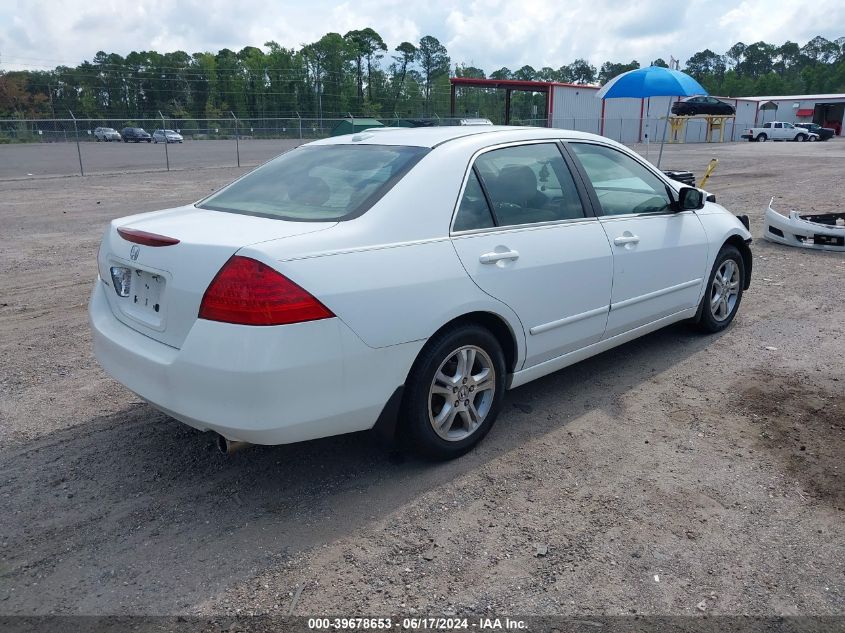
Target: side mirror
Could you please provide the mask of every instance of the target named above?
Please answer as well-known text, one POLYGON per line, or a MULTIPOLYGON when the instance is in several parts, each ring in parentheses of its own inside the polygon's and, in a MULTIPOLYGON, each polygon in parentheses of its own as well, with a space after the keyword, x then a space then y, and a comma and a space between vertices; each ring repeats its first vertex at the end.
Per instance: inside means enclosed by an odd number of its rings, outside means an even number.
POLYGON ((691 210, 695 210, 703 208, 705 200, 703 192, 693 187, 682 187, 678 193, 678 211, 691 210))

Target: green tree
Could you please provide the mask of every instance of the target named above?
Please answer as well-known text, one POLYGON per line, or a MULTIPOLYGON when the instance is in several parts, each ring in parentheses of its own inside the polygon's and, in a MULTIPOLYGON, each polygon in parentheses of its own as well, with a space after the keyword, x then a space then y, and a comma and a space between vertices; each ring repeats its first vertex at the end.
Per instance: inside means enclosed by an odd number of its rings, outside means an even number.
POLYGON ((436 78, 449 75, 450 61, 446 48, 440 43, 438 39, 430 35, 426 35, 420 40, 417 53, 417 60, 419 64, 424 82, 425 112, 431 114, 432 88, 436 78))
POLYGON ((391 111, 395 111, 401 94, 405 85, 406 78, 410 67, 417 57, 418 52, 416 47, 411 43, 406 41, 397 46, 395 50, 399 55, 393 57, 395 61, 393 68, 393 77, 392 81, 394 88, 394 96, 391 111))
POLYGON ((640 68, 639 63, 635 60, 627 64, 623 63, 606 62, 600 67, 598 79, 600 84, 604 84, 611 79, 623 73, 640 68))

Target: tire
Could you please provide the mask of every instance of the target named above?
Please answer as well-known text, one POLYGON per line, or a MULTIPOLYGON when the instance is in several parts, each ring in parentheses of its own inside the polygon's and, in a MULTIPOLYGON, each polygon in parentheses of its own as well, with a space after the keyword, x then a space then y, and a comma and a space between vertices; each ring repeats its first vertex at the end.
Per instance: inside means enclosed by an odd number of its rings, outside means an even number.
POLYGON ((794 140, 797 142, 803 142, 807 140, 807 136, 804 134, 797 134, 794 140))
POLYGON ((808 138, 809 142, 815 142, 819 140, 819 138, 814 136, 812 136, 808 138))
POLYGON ((401 411, 401 430, 403 442, 411 449, 424 457, 435 460, 446 460, 461 456, 474 447, 491 429, 500 410, 504 396, 506 367, 503 351, 498 341, 488 329, 472 324, 462 324, 443 330, 430 339, 416 359, 406 382, 401 411), (460 366, 471 360, 472 364, 467 371, 460 366))
POLYGON ((738 249, 731 245, 724 245, 717 255, 713 268, 709 276, 704 295, 699 306, 697 318, 695 323, 699 330, 708 333, 720 332, 729 326, 738 311, 742 299, 746 273, 744 267, 744 261, 738 249), (718 296, 723 298, 714 307, 712 307, 718 296))
POLYGON ((759 142, 766 142, 768 138, 766 134, 765 133, 761 133, 756 137, 756 141, 759 142))

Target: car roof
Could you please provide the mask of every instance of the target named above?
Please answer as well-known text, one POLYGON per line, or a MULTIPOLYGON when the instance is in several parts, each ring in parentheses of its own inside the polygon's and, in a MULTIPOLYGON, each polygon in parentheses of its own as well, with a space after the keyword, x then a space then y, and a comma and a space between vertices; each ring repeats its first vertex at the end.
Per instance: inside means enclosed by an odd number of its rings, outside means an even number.
POLYGON ((344 144, 367 145, 397 145, 433 148, 448 142, 471 137, 483 144, 495 144, 501 142, 542 139, 573 139, 610 141, 607 138, 584 132, 553 128, 505 126, 441 126, 439 127, 405 128, 376 128, 364 130, 355 134, 338 136, 312 142, 307 145, 329 145, 344 144))

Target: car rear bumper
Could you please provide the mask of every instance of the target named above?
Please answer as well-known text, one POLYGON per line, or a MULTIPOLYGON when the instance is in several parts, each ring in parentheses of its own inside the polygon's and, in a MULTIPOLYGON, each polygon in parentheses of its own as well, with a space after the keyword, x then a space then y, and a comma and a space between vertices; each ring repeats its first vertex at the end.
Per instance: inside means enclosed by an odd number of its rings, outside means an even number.
POLYGON ((381 348, 369 348, 338 318, 281 326, 256 328, 197 319, 180 350, 154 340, 128 327, 114 316, 104 295, 111 288, 98 279, 89 306, 95 356, 105 371, 156 408, 197 429, 215 431, 229 439, 261 444, 283 444, 372 428, 391 395, 403 383, 423 341, 381 348))

